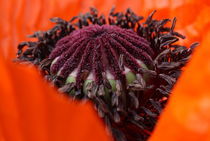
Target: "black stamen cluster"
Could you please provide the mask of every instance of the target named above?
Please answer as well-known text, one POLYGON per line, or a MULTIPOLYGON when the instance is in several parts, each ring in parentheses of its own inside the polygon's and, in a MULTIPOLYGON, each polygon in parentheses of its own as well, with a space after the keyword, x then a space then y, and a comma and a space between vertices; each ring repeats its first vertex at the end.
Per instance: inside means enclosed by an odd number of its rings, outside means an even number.
POLYGON ((142 141, 147 139, 151 134, 162 110, 167 102, 170 92, 180 75, 182 68, 186 65, 193 50, 197 43, 192 44, 189 48, 176 44, 179 39, 184 39, 185 37, 174 30, 177 18, 173 18, 171 27, 166 26, 170 19, 157 20, 153 19, 154 12, 150 14, 146 20, 142 23, 143 17, 137 15, 129 9, 124 13, 116 12, 112 8, 107 20, 104 15, 99 15, 97 9, 91 8, 90 12, 76 16, 68 21, 58 18, 52 18, 51 21, 57 24, 53 28, 45 32, 36 32, 29 37, 37 38, 36 42, 24 42, 19 44, 17 58, 18 61, 26 61, 36 65, 40 68, 45 78, 53 83, 65 94, 78 99, 89 99, 94 103, 100 117, 102 117, 108 128, 116 141, 142 141), (147 65, 148 69, 139 66, 135 63, 129 67, 136 74, 136 80, 129 84, 124 80, 122 71, 124 66, 128 66, 129 63, 133 63, 132 59, 137 58, 144 57, 143 61, 147 65), (106 63, 100 58, 103 54, 107 54, 107 57, 110 61, 106 67, 110 66, 113 70, 113 75, 118 69, 120 73, 116 73, 115 77, 116 85, 116 90, 112 91, 112 87, 103 70, 101 65, 106 63), (66 83, 66 79, 70 72, 79 66, 80 68, 78 75, 77 82, 66 83), (86 92, 83 91, 83 83, 91 71, 94 67, 97 76, 96 80, 89 83, 85 86, 86 92), (56 57, 60 57, 53 65, 52 63, 56 57), (84 57, 86 53, 86 57, 87 62, 81 61, 84 57), (124 52, 129 52, 131 56, 126 56, 124 52), (62 63, 66 63, 65 58, 68 64, 62 67, 62 63), (149 43, 144 46, 139 45, 146 42, 149 43), (89 34, 89 31, 91 35, 78 36, 84 34, 89 34), (61 70, 61 75, 57 75, 59 70, 61 70), (95 58, 95 61, 91 62, 91 58, 95 58), (92 67, 87 67, 86 62, 92 67), (146 47, 146 50, 142 49, 141 47, 146 47), (76 50, 71 49, 72 45, 76 50), (130 57, 133 58, 126 62, 130 57), (104 26, 103 30, 99 29, 104 26), (97 32, 94 31, 98 28, 97 32))

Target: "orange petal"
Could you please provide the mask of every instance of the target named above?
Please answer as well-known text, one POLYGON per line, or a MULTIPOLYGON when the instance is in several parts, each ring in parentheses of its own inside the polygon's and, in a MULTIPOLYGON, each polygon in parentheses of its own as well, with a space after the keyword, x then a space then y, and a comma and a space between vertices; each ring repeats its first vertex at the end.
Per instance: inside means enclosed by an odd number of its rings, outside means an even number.
POLYGON ((202 42, 201 46, 197 48, 195 53, 193 56, 192 60, 187 67, 184 73, 183 73, 174 90, 168 104, 159 121, 156 129, 153 135, 149 141, 169 141, 167 140, 174 141, 199 141, 197 140, 206 141, 210 140, 210 90, 210 46, 210 30, 209 30, 202 42))
MULTIPOLYGON (((26 40, 26 35, 30 34, 35 31, 48 29, 52 25, 49 21, 50 17, 58 16, 68 20, 72 15, 76 15, 80 12, 86 12, 90 6, 94 6, 103 12, 108 12, 112 5, 116 5, 117 9, 121 11, 129 7, 139 14, 145 16, 156 8, 158 11, 156 18, 167 18, 178 17, 177 29, 186 35, 188 39, 182 43, 188 45, 195 41, 202 41, 203 37, 206 37, 202 44, 202 48, 208 52, 206 40, 210 37, 208 33, 210 23, 208 14, 210 11, 210 4, 209 0, 136 0, 129 1, 123 0, 109 0, 105 1, 97 0, 61 0, 29 0, 0 0, 0 14, 1 18, 0 25, 0 46, 8 58, 15 57, 16 47, 19 42, 26 40), (193 14, 193 16, 188 16, 193 14)), ((2 80, 4 80, 4 88, 1 90, 8 94, 2 96, 0 110, 4 111, 3 115, 9 115, 13 118, 8 118, 10 116, 2 116, 6 119, 1 119, 0 121, 10 119, 10 122, 1 122, 0 127, 0 140, 4 137, 8 137, 13 140, 13 136, 18 138, 14 140, 22 140, 23 134, 26 132, 33 133, 26 128, 28 123, 33 124, 29 126, 40 126, 44 123, 52 124, 59 128, 56 130, 50 126, 46 129, 44 124, 42 136, 45 138, 45 133, 50 134, 48 133, 69 134, 61 132, 62 126, 59 115, 66 121, 70 115, 63 117, 64 113, 68 113, 64 107, 72 104, 61 104, 57 107, 57 105, 52 102, 59 103, 58 97, 52 96, 52 100, 32 92, 36 99, 33 99, 23 90, 18 91, 18 87, 29 86, 28 82, 23 85, 16 85, 20 81, 24 81, 29 82, 28 78, 16 78, 16 72, 9 70, 17 68, 5 65, 11 69, 0 68, 1 72, 2 80), (30 111, 31 108, 37 112, 44 113, 44 117, 40 117, 30 111), (42 121, 37 125, 31 123, 32 117, 42 121), (52 109, 59 108, 55 111, 60 114, 55 116, 52 109), (15 91, 21 93, 21 97, 14 95, 15 91), (22 116, 25 117, 27 122, 21 123, 22 116), (48 101, 44 109, 40 109, 45 103, 46 99, 48 101), (31 99, 31 103, 24 99, 27 98, 31 99), (11 133, 10 128, 13 127, 14 133, 11 133), (7 112, 2 105, 7 106, 7 112), (23 104, 30 104, 29 108, 23 104), (52 118, 48 122, 49 114, 52 118), (13 77, 18 80, 13 81, 13 77), (62 106, 63 111, 59 111, 62 106), (28 110, 31 114, 27 115, 28 110), (53 123, 58 120, 56 125, 53 123), (41 100, 37 99, 41 96, 41 100), (36 104, 36 107, 31 104, 36 104)), ((170 102, 167 110, 166 110, 154 135, 151 139, 154 140, 162 140, 167 139, 171 141, 174 135, 174 140, 185 140, 186 136, 191 137, 189 134, 195 134, 194 140, 200 137, 204 137, 204 139, 208 139, 206 134, 207 130, 201 134, 194 131, 196 128, 192 131, 188 129, 188 126, 192 121, 188 123, 188 115, 190 111, 196 113, 199 117, 194 116, 194 120, 200 123, 199 119, 204 117, 204 123, 208 123, 208 115, 206 115, 198 105, 199 101, 205 101, 200 103, 200 107, 209 107, 201 104, 206 102, 206 94, 203 99, 194 95, 206 87, 203 78, 208 78, 207 67, 205 73, 197 69, 202 65, 207 66, 206 64, 200 64, 202 63, 206 63, 209 58, 208 56, 205 58, 201 56, 193 59, 199 62, 195 61, 189 65, 191 72, 190 76, 183 76, 176 88, 170 102), (189 82, 188 77, 202 84, 197 86, 190 86, 194 82, 189 82), (192 88, 192 91, 187 91, 180 87, 184 87, 187 89, 192 88), (180 108, 184 103, 186 108, 187 109, 180 108), (190 92, 194 96, 187 96, 190 92), (175 127, 169 131, 168 131, 169 127, 175 127), (193 63, 196 66, 194 70, 193 63), (183 114, 183 118, 179 116, 183 114), (181 133, 182 130, 186 134, 181 133)), ((31 78, 32 83, 38 86, 31 90, 42 89, 49 89, 39 85, 40 79, 31 78)), ((28 77, 33 74, 37 75, 35 72, 27 69, 27 73, 28 77)), ((197 124, 195 126, 203 125, 205 124, 197 124)), ((35 133, 40 131, 38 130, 34 130, 35 133)), ((44 91, 39 91, 41 95, 44 91)), ((49 136, 54 139, 54 135, 49 136)))
POLYGON ((49 87, 49 84, 45 83, 38 73, 33 67, 25 66, 19 66, 3 61, 2 56, 0 56, 0 91, 1 89, 0 98, 0 140, 13 141, 44 141, 48 140, 53 141, 83 141, 87 140, 96 141, 106 141, 111 140, 111 137, 107 135, 107 133, 102 122, 98 117, 96 113, 93 109, 90 103, 85 103, 74 102, 64 96, 55 92, 55 90, 49 87))

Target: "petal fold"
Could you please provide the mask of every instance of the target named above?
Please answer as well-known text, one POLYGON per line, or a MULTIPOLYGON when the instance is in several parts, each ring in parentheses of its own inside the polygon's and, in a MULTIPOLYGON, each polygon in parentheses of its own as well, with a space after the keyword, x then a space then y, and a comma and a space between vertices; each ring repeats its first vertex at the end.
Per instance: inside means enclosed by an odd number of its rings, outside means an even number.
POLYGON ((168 104, 160 119, 154 132, 150 140, 151 141, 185 141, 187 140, 192 141, 196 141, 200 140, 205 141, 209 141, 210 139, 210 89, 209 85, 210 83, 210 55, 209 57, 210 51, 210 32, 209 30, 202 42, 200 47, 197 48, 193 56, 191 61, 186 68, 177 84, 174 89, 171 96, 168 104))
POLYGON ((110 141, 112 137, 108 136, 108 135, 102 122, 98 117, 91 104, 87 102, 85 103, 74 102, 61 94, 59 94, 45 82, 34 68, 30 66, 20 65, 19 66, 3 60, 1 55, 0 57, 0 79, 1 77, 0 86, 0 140, 13 141, 62 141, 69 141, 67 140, 76 141, 83 141, 87 140, 96 141, 110 141))

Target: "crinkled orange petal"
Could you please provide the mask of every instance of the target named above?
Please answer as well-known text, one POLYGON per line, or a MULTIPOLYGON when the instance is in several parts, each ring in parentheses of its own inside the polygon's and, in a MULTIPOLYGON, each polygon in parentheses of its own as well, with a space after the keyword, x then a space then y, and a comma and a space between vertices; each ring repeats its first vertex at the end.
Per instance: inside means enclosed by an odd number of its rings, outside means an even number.
POLYGON ((134 11, 140 15, 147 16, 151 12, 156 9, 157 11, 156 18, 170 18, 177 17, 178 20, 177 25, 177 30, 178 30, 187 36, 187 40, 183 41, 182 43, 189 46, 192 42, 197 41, 202 41, 200 35, 204 33, 210 19, 202 15, 206 15, 210 12, 209 5, 210 7, 209 0, 61 0, 0 0, 0 30, 1 28, 0 37, 0 47, 3 48, 4 56, 11 58, 15 58, 16 47, 20 41, 30 40, 25 36, 31 34, 35 31, 42 30, 46 30, 50 28, 52 24, 49 20, 49 18, 58 16, 65 19, 69 19, 73 16, 77 15, 81 12, 87 12, 90 7, 95 7, 99 9, 99 11, 104 13, 107 15, 112 6, 116 6, 116 10, 120 11, 124 11, 125 9, 130 8, 134 11))
POLYGON ((187 40, 183 41, 183 44, 190 45, 194 40, 201 41, 201 39, 199 35, 203 33, 208 25, 209 18, 203 18, 210 12, 209 8, 209 4, 208 0, 199 0, 201 1, 193 0, 131 0, 108 0, 104 1, 100 0, 17 0, 0 0, 0 17, 1 15, 0 24, 0 47, 3 48, 4 54, 6 57, 13 58, 15 57, 16 47, 18 43, 25 40, 29 40, 25 35, 31 34, 35 31, 42 30, 48 30, 52 25, 48 18, 55 17, 60 17, 65 19, 69 19, 73 16, 77 15, 81 12, 87 12, 90 7, 95 7, 99 9, 99 11, 104 13, 107 15, 112 6, 116 6, 116 10, 122 11, 130 7, 135 12, 141 15, 146 16, 151 12, 156 9, 157 11, 156 18, 171 18, 176 17, 178 18, 177 29, 187 36, 187 40))
POLYGON ((150 140, 151 141, 200 141, 210 141, 210 39, 210 29, 204 37, 200 47, 197 48, 193 57, 191 61, 182 75, 171 95, 168 105, 163 113, 161 118, 158 122, 157 127, 150 140))
POLYGON ((33 67, 13 64, 7 62, 2 59, 2 56, 0 56, 0 126, 0 141, 85 141, 89 140, 94 141, 110 141, 111 137, 107 135, 105 128, 102 122, 98 117, 96 113, 93 109, 93 106, 89 103, 84 103, 74 102, 62 95, 56 93, 56 91, 47 84, 33 67))

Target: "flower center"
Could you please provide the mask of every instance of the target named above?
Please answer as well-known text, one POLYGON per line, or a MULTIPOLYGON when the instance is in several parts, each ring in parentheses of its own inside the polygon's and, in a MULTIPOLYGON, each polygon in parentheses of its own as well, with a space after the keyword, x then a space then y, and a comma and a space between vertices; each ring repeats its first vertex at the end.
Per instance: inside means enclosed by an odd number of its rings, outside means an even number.
POLYGON ((93 80, 99 85, 103 83, 103 72, 109 80, 119 80, 124 83, 127 73, 138 73, 138 69, 143 67, 144 68, 150 67, 152 64, 152 57, 151 57, 154 53, 147 40, 137 35, 134 31, 127 29, 123 29, 119 27, 112 25, 91 25, 80 29, 76 30, 69 35, 65 37, 58 41, 55 48, 50 55, 49 58, 54 60, 51 66, 51 72, 56 75, 63 78, 72 81, 75 77, 77 85, 80 85, 85 82, 86 79, 93 80), (120 57, 123 64, 119 65, 120 57))
POLYGON ((185 37, 174 30, 176 19, 175 17, 170 28, 167 23, 171 21, 170 19, 157 20, 153 18, 155 11, 150 14, 146 20, 142 22, 143 17, 135 14, 131 9, 127 9, 125 13, 121 12, 116 12, 112 9, 108 17, 98 14, 97 9, 91 8, 90 12, 76 16, 68 21, 58 18, 50 19, 57 24, 51 29, 45 32, 36 32, 30 37, 36 37, 37 41, 22 42, 18 46, 18 61, 27 61, 39 67, 45 78, 56 86, 58 90, 73 98, 82 99, 88 99, 93 102, 99 116, 103 118, 108 128, 116 141, 137 141, 141 140, 145 141, 150 135, 160 114, 166 103, 172 89, 182 70, 182 68, 187 62, 197 43, 192 44, 190 48, 177 44, 178 39, 184 39, 185 37))

